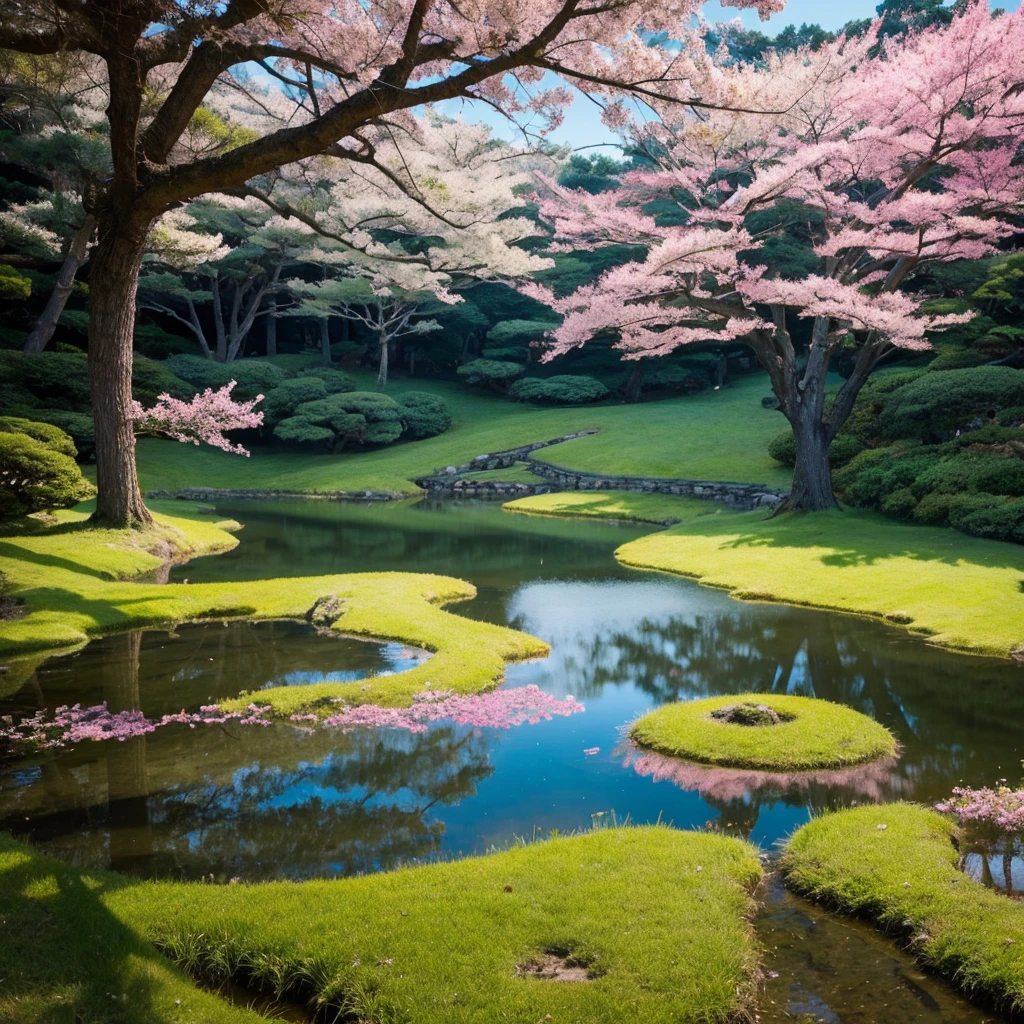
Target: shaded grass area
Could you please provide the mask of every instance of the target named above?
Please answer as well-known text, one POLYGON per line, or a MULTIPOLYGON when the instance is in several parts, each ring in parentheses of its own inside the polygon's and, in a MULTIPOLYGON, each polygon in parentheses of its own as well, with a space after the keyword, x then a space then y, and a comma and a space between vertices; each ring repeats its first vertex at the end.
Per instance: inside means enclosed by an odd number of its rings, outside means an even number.
POLYGON ((704 515, 713 515, 724 510, 720 504, 705 500, 651 493, 638 493, 614 491, 584 492, 580 491, 536 495, 504 503, 502 507, 508 511, 531 515, 567 518, 589 518, 650 523, 667 525, 704 515))
POLYGON ((932 811, 908 804, 859 807, 817 818, 794 833, 782 861, 787 884, 797 891, 845 912, 865 916, 909 946, 923 964, 947 977, 971 997, 1012 1013, 1024 1012, 1024 905, 986 888, 959 871, 951 821, 932 811))
POLYGON ((502 1020, 522 1024, 551 1020, 564 1024, 715 1022, 733 1018, 752 998, 757 956, 749 924, 752 889, 761 873, 755 849, 738 839, 655 826, 604 831, 521 846, 499 854, 345 880, 226 886, 198 883, 146 883, 101 872, 82 872, 0 837, 0 951, 5 973, 0 1019, 24 1024, 70 1024, 81 1021, 133 1024, 233 1024, 262 1019, 197 990, 154 951, 153 942, 186 971, 214 982, 234 978, 374 1024, 463 1024, 502 1020), (590 980, 562 983, 519 975, 516 969, 553 952, 584 968, 590 980))
POLYGON ((711 765, 781 772, 841 768, 895 755, 898 744, 888 730, 870 718, 843 705, 814 698, 774 694, 738 694, 665 704, 637 720, 630 728, 630 737, 640 745, 670 756, 711 765), (747 702, 768 707, 784 719, 776 724, 746 725, 714 719, 711 712, 747 702))
POLYGON ((474 597, 473 585, 448 577, 392 572, 274 579, 259 583, 160 584, 129 581, 125 578, 158 568, 170 553, 195 555, 231 547, 237 542, 220 524, 158 515, 153 531, 99 530, 87 526, 84 513, 65 513, 59 526, 46 528, 31 521, 22 532, 0 538, 0 566, 12 595, 23 603, 24 617, 0 622, 0 656, 14 659, 2 682, 24 680, 41 658, 17 657, 82 644, 94 635, 142 626, 214 618, 305 618, 318 603, 323 624, 353 635, 396 640, 434 652, 434 658, 407 672, 349 683, 326 683, 261 690, 257 698, 285 715, 340 697, 350 702, 408 707, 414 694, 428 685, 467 694, 491 687, 503 678, 506 662, 546 654, 548 645, 524 633, 446 613, 441 606, 474 597))
POLYGON ((264 489, 289 492, 374 491, 416 492, 412 480, 443 466, 463 464, 477 456, 592 428, 600 432, 542 451, 543 460, 584 471, 760 483, 785 489, 792 475, 767 456, 767 443, 785 424, 778 413, 760 408, 760 398, 770 390, 765 376, 759 373, 741 377, 724 389, 686 397, 631 405, 614 404, 569 408, 534 407, 481 394, 457 383, 400 380, 389 385, 389 394, 418 389, 438 394, 448 405, 454 419, 450 429, 437 437, 376 450, 347 452, 336 456, 254 448, 251 460, 210 449, 153 439, 140 439, 137 452, 142 488, 176 490, 200 486, 237 490, 264 489))

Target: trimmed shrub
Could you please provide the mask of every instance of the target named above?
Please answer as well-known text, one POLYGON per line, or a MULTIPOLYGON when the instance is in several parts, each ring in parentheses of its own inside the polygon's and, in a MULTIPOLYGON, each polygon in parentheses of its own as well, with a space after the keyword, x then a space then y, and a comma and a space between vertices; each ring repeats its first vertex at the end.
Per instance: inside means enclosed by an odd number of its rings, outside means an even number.
POLYGON ((498 323, 488 331, 487 340, 496 347, 505 346, 525 347, 534 341, 542 340, 547 332, 559 325, 550 321, 513 319, 498 323))
POLYGON ((645 372, 641 387, 643 391, 656 390, 663 390, 678 394, 694 394, 709 389, 712 385, 710 377, 704 373, 695 371, 679 366, 670 366, 645 372))
POLYGON ((421 439, 439 435, 451 426, 451 415, 445 403, 439 396, 425 392, 412 391, 396 396, 396 400, 401 409, 400 413, 405 436, 414 439, 421 439))
POLYGON ((282 441, 324 447, 336 452, 348 444, 390 444, 402 435, 401 408, 395 400, 385 395, 371 392, 350 392, 298 405, 293 416, 279 423, 273 433, 282 441))
POLYGON ((31 415, 35 420, 54 425, 72 437, 77 453, 78 461, 88 461, 95 457, 95 435, 93 417, 88 414, 63 410, 33 409, 31 415))
MULTIPOLYGON (((834 469, 843 466, 864 450, 864 445, 855 437, 841 433, 832 442, 829 449, 829 463, 834 469)), ((773 460, 790 467, 795 466, 796 453, 794 436, 791 429, 779 433, 768 444, 768 454, 773 460)))
POLYGON ((907 518, 911 516, 917 506, 917 500, 913 492, 908 488, 900 488, 887 495, 882 501, 882 510, 888 514, 901 518, 907 518))
POLYGON ((1018 427, 1024 424, 1024 405, 1020 406, 1013 406, 998 411, 996 415, 996 419, 1000 426, 1007 427, 1018 427))
POLYGON ((880 418, 881 433, 890 438, 947 438, 978 418, 987 419, 995 415, 996 410, 1024 404, 1024 373, 1009 367, 983 366, 970 369, 950 370, 939 373, 927 373, 893 392, 884 404, 880 418))
POLYGON ((516 381, 509 389, 509 396, 518 401, 566 405, 573 405, 599 401, 607 397, 609 393, 608 388, 595 378, 586 376, 558 375, 545 379, 534 378, 516 381))
POLYGON ((467 383, 473 385, 484 385, 494 387, 505 388, 524 373, 525 367, 517 363, 480 358, 458 367, 457 375, 467 383))
MULTIPOLYGON (((13 519, 39 511, 69 507, 92 496, 96 490, 82 476, 81 470, 71 456, 25 433, 0 431, 0 518, 13 519)), ((73 446, 70 438, 65 435, 59 447, 73 446)))
POLYGON ((226 365, 194 355, 180 354, 170 356, 165 363, 166 368, 201 391, 210 388, 216 390, 235 380, 237 384, 232 396, 238 400, 252 399, 258 394, 266 395, 288 378, 286 372, 267 360, 253 359, 240 359, 226 365))
POLYGON ((327 394, 334 394, 352 392, 357 389, 357 383, 353 378, 339 370, 321 365, 305 367, 298 376, 305 378, 316 378, 322 381, 326 389, 327 394))
POLYGON ((935 493, 930 493, 923 496, 913 511, 913 517, 916 522, 927 525, 946 525, 948 522, 951 503, 954 499, 954 495, 935 493))
POLYGON ((524 364, 529 361, 529 353, 527 349, 519 347, 508 346, 506 347, 484 347, 481 358, 489 360, 493 360, 510 362, 524 364))
POLYGON ((990 539, 1006 540, 1021 539, 1021 531, 1024 526, 1024 501, 988 494, 957 495, 951 499, 949 511, 949 522, 954 528, 972 535, 990 539))
POLYGON ((32 289, 32 282, 30 278, 21 273, 14 267, 8 264, 0 264, 0 299, 13 300, 25 300, 30 297, 32 289))
POLYGON ((323 381, 315 377, 299 377, 285 381, 267 394, 262 404, 265 425, 272 427, 281 421, 291 416, 299 405, 328 397, 328 390, 323 381))
POLYGON ((929 371, 944 371, 974 367, 983 365, 991 360, 991 356, 974 348, 943 347, 938 350, 940 354, 928 364, 929 371))
POLYGON ((136 357, 133 362, 132 387, 134 398, 146 406, 153 405, 164 392, 175 398, 190 399, 195 393, 195 387, 171 372, 165 364, 143 357, 136 357))
POLYGON ((47 422, 43 422, 16 417, 0 417, 0 433, 10 433, 23 434, 44 445, 51 450, 67 456, 73 458, 78 454, 72 438, 66 432, 47 422))
POLYGON ((3 392, 4 410, 19 406, 31 407, 44 404, 48 407, 84 411, 90 408, 90 394, 85 353, 44 352, 33 355, 21 352, 0 351, 0 379, 4 384, 3 392))

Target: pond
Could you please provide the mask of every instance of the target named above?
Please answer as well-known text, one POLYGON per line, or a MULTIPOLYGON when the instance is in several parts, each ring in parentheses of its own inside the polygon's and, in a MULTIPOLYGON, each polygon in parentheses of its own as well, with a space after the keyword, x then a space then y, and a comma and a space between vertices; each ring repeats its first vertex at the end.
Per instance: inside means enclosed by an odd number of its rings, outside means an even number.
MULTIPOLYGON (((334 876, 386 869, 408 861, 480 853, 550 829, 566 831, 623 820, 727 829, 770 849, 817 810, 871 800, 938 800, 958 784, 981 785, 1018 773, 1024 752, 1024 668, 1008 662, 950 654, 873 620, 766 604, 747 604, 682 579, 625 569, 612 558, 615 547, 650 530, 634 526, 516 516, 488 503, 349 504, 313 502, 219 505, 217 512, 245 522, 236 550, 173 568, 170 580, 195 582, 392 569, 447 574, 474 582, 478 598, 453 608, 457 613, 526 630, 552 644, 549 658, 509 667, 507 686, 534 684, 559 697, 573 695, 587 707, 584 713, 505 731, 438 724, 419 734, 393 730, 298 733, 292 727, 170 726, 124 743, 96 743, 28 757, 0 768, 0 827, 75 863, 106 865, 147 876, 245 878, 334 876), (807 694, 841 702, 878 719, 896 734, 904 751, 898 763, 881 772, 787 788, 744 788, 714 780, 700 792, 640 775, 621 746, 621 726, 666 701, 745 691, 807 694)), ((411 668, 427 655, 404 647, 322 635, 300 622, 187 626, 110 637, 44 663, 24 688, 0 704, 0 714, 21 714, 75 700, 141 708, 149 718, 270 684, 350 679, 411 668)), ((946 1021, 988 1021, 871 932, 776 892, 759 926, 772 954, 763 1019, 946 1021)))

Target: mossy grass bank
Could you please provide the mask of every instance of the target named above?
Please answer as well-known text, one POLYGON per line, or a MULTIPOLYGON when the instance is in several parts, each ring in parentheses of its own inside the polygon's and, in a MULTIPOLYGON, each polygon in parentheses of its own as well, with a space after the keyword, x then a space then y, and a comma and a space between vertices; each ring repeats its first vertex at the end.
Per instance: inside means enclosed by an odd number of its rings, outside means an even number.
POLYGON ((501 506, 507 511, 529 515, 568 518, 585 518, 666 525, 705 515, 712 515, 722 510, 722 506, 710 501, 651 493, 637 493, 614 491, 587 492, 581 491, 537 495, 508 502, 501 506))
POLYGON ((717 1022, 737 1018, 753 995, 758 958, 749 922, 752 890, 762 873, 755 849, 738 839, 655 827, 606 830, 520 846, 502 853, 346 880, 227 885, 143 881, 70 867, 0 837, 0 952, 5 966, 0 1018, 27 1024, 100 1020, 130 1024, 241 1024, 265 1019, 196 989, 181 970, 210 983, 232 979, 360 1021, 453 1024, 499 1020, 522 1024, 551 1020, 564 1024, 717 1022), (577 981, 546 980, 534 971, 544 960, 567 963, 577 981))
MULTIPOLYGON (((1024 546, 969 537, 948 529, 901 523, 874 513, 853 510, 790 514, 769 519, 764 511, 737 513, 718 508, 715 514, 691 515, 682 503, 680 524, 625 544, 615 552, 619 561, 632 567, 677 573, 726 590, 738 599, 780 602, 876 617, 926 636, 936 645, 971 653, 999 656, 1024 655, 1024 546)), ((518 500, 504 507, 515 511, 573 515, 579 494, 551 494, 518 500)), ((617 518, 645 518, 644 495, 608 495, 617 507, 617 518)))
POLYGON ((670 756, 709 765, 777 772, 794 772, 847 767, 894 755, 898 745, 888 730, 865 715, 839 704, 814 698, 772 694, 742 694, 666 704, 638 719, 630 728, 629 735, 638 745, 670 756))
POLYGON ((818 817, 792 835, 781 864, 787 884, 794 890, 844 912, 866 917, 907 945, 926 966, 946 976, 971 997, 1012 1015, 1024 1012, 1024 905, 981 885, 960 872, 952 822, 932 810, 905 804, 860 807, 818 817))
POLYGON ((282 715, 327 706, 335 699, 386 706, 408 706, 416 693, 430 686, 467 694, 490 688, 502 679, 507 662, 547 654, 547 644, 523 633, 444 612, 441 606, 474 597, 474 586, 449 577, 390 572, 273 579, 254 583, 164 584, 130 581, 130 577, 155 570, 169 558, 220 551, 237 543, 223 523, 158 515, 153 531, 99 530, 89 526, 84 512, 63 513, 54 527, 30 521, 17 532, 0 538, 0 566, 8 597, 18 602, 18 616, 0 622, 0 657, 11 661, 7 674, 0 679, 9 693, 11 682, 25 677, 44 652, 73 647, 103 633, 191 620, 235 618, 312 618, 320 625, 353 635, 396 640, 434 652, 433 658, 407 672, 355 682, 283 687, 258 692, 258 700, 282 715))

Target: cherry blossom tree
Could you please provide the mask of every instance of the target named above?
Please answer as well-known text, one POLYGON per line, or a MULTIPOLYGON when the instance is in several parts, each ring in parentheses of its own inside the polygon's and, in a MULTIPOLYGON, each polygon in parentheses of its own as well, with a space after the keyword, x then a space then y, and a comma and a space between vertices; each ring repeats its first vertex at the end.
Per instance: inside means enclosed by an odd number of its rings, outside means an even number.
MULTIPOLYGON (((457 99, 481 101, 508 115, 556 122, 568 98, 565 88, 542 89, 543 75, 552 71, 605 103, 613 93, 695 102, 707 69, 694 17, 700 0, 477 0, 458 6, 436 0, 226 0, 215 5, 189 0, 21 0, 0 7, 0 48, 27 55, 84 54, 96 57, 103 67, 112 172, 89 203, 97 218, 97 240, 90 277, 89 357, 96 435, 97 521, 121 525, 151 522, 139 490, 135 464, 130 391, 136 285, 151 223, 170 208, 209 192, 225 192, 319 153, 352 163, 375 165, 378 139, 412 128, 408 112, 429 103, 457 99), (231 139, 207 153, 189 150, 188 129, 216 89, 236 95, 247 111, 257 106, 276 117, 275 129, 249 141, 231 139), (682 50, 647 46, 649 31, 685 41, 682 50), (267 75, 284 87, 273 94, 262 87, 267 75), (246 70, 256 65, 264 69, 264 79, 246 70)), ((782 7, 782 0, 731 0, 736 7, 757 7, 763 17, 782 7)))
POLYGON ((161 394, 155 405, 147 409, 134 399, 130 410, 136 433, 165 436, 184 443, 200 444, 205 443, 230 453, 248 456, 249 452, 241 445, 233 443, 224 436, 226 431, 259 427, 263 421, 263 413, 255 411, 255 407, 265 396, 259 395, 249 401, 237 402, 230 396, 237 382, 233 381, 215 391, 209 388, 187 401, 174 398, 167 394, 161 394))
POLYGON ((877 24, 864 37, 826 42, 817 49, 770 55, 763 65, 724 65, 705 80, 705 97, 716 100, 718 109, 696 111, 680 123, 670 111, 636 138, 651 158, 651 168, 626 175, 616 206, 548 184, 542 211, 555 227, 557 244, 566 248, 638 242, 648 245, 647 259, 611 269, 597 282, 562 300, 534 284, 523 289, 564 314, 548 357, 584 344, 602 332, 616 332, 625 359, 662 355, 690 342, 743 342, 756 353, 795 435, 796 461, 792 494, 782 508, 816 510, 835 507, 827 451, 873 368, 892 349, 929 349, 928 332, 965 318, 927 316, 921 308, 928 295, 915 290, 915 274, 932 262, 985 257, 1013 232, 1008 216, 1019 209, 1024 188, 1024 163, 1016 158, 1024 126, 1024 96, 1015 86, 1024 76, 1024 14, 993 16, 984 2, 964 8, 949 24, 879 42, 877 24), (768 270, 758 250, 792 221, 802 222, 812 247, 812 271, 795 274, 768 270), (826 393, 826 373, 840 352, 852 356, 852 373, 834 397, 826 393), (649 212, 652 199, 673 205, 678 215, 668 219, 649 212))

